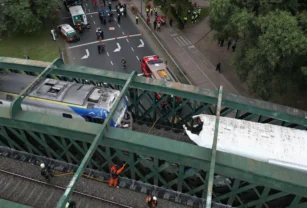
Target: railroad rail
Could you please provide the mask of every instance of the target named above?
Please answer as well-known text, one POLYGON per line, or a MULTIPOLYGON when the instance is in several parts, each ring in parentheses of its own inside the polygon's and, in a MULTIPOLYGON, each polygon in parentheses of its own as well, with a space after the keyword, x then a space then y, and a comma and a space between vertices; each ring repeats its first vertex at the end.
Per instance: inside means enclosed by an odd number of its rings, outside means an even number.
MULTIPOLYGON (((28 177, 0 169, 0 173, 1 177, 0 182, 1 187, 0 194, 1 198, 12 201, 16 201, 20 203, 35 207, 55 207, 58 201, 59 196, 61 196, 66 188, 61 186, 55 185, 28 177), (2 177, 4 175, 9 175, 9 177, 2 177), (17 177, 20 180, 16 180, 17 177)), ((91 195, 78 191, 74 191, 74 195, 78 195, 78 200, 74 200, 78 203, 78 207, 88 207, 121 208, 134 208, 131 206, 127 205, 99 197, 91 195)))

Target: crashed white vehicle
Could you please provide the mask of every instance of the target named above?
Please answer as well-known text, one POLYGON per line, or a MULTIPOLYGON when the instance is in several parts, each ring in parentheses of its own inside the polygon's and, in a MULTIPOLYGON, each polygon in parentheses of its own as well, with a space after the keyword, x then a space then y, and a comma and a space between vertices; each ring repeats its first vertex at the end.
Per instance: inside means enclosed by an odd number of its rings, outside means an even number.
MULTIPOLYGON (((264 124, 225 117, 220 117, 217 146, 217 150, 253 159, 296 170, 307 172, 307 155, 306 151, 307 147, 307 131, 300 130, 268 124, 264 124)), ((202 114, 192 117, 195 118, 199 117, 202 122, 202 129, 199 133, 199 135, 193 133, 184 126, 186 132, 190 139, 200 146, 211 149, 212 147, 215 125, 216 116, 202 114)))

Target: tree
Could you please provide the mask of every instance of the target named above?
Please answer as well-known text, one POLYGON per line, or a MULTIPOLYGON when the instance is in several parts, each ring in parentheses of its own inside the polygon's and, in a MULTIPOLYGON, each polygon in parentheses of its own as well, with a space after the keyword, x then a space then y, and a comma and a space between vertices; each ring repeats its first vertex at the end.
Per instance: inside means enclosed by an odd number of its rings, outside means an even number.
POLYGON ((295 0, 287 0, 277 3, 271 0, 257 0, 253 1, 247 0, 212 0, 211 3, 213 13, 210 14, 212 28, 217 31, 217 36, 222 36, 227 38, 240 37, 244 36, 244 39, 239 41, 240 43, 235 54, 233 62, 236 67, 236 71, 238 76, 243 82, 247 82, 251 92, 255 93, 263 99, 268 100, 273 94, 285 92, 288 86, 296 85, 301 86, 306 85, 304 74, 307 63, 306 59, 307 51, 306 47, 307 43, 306 31, 307 27, 307 17, 306 12, 299 12, 299 7, 295 0))
POLYGON ((54 19, 56 16, 56 9, 58 5, 59 1, 57 0, 40 0, 36 1, 30 0, 18 0, 14 1, 7 1, 0 6, 4 9, 0 9, 0 14, 2 18, 0 29, 0 34, 4 32, 11 34, 17 32, 27 33, 31 33, 38 30, 42 28, 43 25, 46 20, 54 19))

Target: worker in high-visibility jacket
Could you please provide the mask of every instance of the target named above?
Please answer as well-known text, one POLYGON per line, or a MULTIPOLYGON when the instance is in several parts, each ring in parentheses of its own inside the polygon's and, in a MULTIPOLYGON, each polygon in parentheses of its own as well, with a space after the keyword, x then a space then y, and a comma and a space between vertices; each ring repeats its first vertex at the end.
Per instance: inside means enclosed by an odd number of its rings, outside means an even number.
POLYGON ((119 188, 119 186, 117 186, 118 182, 118 178, 119 174, 123 171, 125 166, 126 166, 126 163, 120 168, 119 169, 117 165, 112 166, 111 169, 111 176, 109 182, 109 186, 110 188, 113 184, 113 186, 119 188))

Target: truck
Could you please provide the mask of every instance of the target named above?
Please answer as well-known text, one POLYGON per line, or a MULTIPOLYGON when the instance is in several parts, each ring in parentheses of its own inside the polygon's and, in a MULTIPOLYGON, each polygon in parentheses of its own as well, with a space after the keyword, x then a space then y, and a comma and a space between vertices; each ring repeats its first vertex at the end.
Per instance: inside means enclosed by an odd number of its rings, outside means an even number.
MULTIPOLYGON (((175 79, 171 74, 163 59, 159 58, 160 57, 156 55, 152 55, 150 56, 146 56, 142 58, 141 63, 141 68, 145 77, 161 80, 163 80, 171 82, 175 82, 175 79)), ((162 94, 160 93, 156 93, 156 99, 158 100, 161 98, 162 94)), ((180 98, 177 97, 175 98, 177 103, 181 103, 180 98)), ((163 105, 167 103, 163 102, 162 102, 163 105)))

